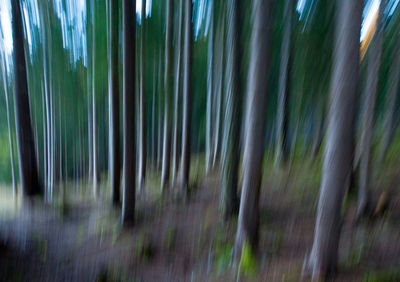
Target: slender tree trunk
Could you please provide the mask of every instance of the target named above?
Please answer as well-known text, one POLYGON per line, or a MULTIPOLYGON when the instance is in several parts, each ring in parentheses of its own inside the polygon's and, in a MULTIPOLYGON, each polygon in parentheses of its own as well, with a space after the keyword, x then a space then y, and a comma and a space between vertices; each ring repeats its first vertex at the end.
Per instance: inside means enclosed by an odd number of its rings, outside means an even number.
POLYGON ((167 188, 169 180, 170 174, 171 133, 171 117, 170 110, 171 112, 172 86, 173 79, 172 70, 172 46, 173 24, 173 0, 167 0, 167 6, 166 39, 165 65, 164 88, 165 97, 164 102, 164 125, 163 148, 162 168, 161 185, 161 190, 164 192, 167 188))
POLYGON ((181 164, 180 183, 181 187, 180 189, 181 193, 188 192, 189 186, 190 160, 191 138, 192 98, 192 56, 193 36, 192 13, 193 5, 192 0, 186 0, 185 11, 185 25, 184 48, 184 69, 183 92, 183 116, 182 139, 182 149, 181 164))
POLYGON ((152 99, 152 112, 151 121, 152 125, 151 142, 151 162, 153 169, 155 166, 154 167, 155 161, 156 143, 155 120, 155 114, 156 94, 156 60, 154 60, 153 76, 153 80, 152 99))
POLYGON ((146 12, 146 0, 142 0, 141 23, 141 38, 140 45, 141 43, 140 52, 141 52, 140 59, 140 82, 139 111, 140 116, 139 119, 139 134, 140 138, 139 143, 140 147, 139 150, 140 153, 139 158, 139 172, 138 191, 143 192, 145 187, 146 169, 146 118, 145 85, 145 50, 144 45, 146 30, 145 32, 146 12))
POLYGON ((237 192, 239 169, 240 153, 239 144, 241 128, 241 107, 242 87, 240 73, 242 58, 241 40, 242 12, 242 8, 239 0, 232 0, 227 3, 227 16, 228 22, 226 52, 227 56, 226 77, 225 111, 224 130, 222 162, 222 180, 221 203, 221 208, 223 219, 226 220, 237 212, 238 206, 238 201, 237 192))
POLYGON ((293 20, 295 3, 294 0, 286 0, 284 18, 286 19, 285 23, 281 53, 279 84, 278 101, 276 133, 277 134, 276 157, 275 161, 277 165, 284 163, 288 160, 289 150, 289 146, 287 138, 288 134, 289 106, 291 75, 292 53, 292 39, 291 41, 293 26, 293 20))
POLYGON ((378 159, 378 164, 380 164, 384 158, 386 154, 390 144, 393 138, 394 130, 394 118, 396 103, 397 95, 399 90, 400 70, 400 39, 397 38, 392 56, 393 60, 390 66, 389 76, 387 84, 387 90, 385 98, 385 107, 383 125, 384 130, 383 134, 383 138, 378 159))
POLYGON ((11 0, 12 10, 12 14, 13 56, 15 81, 14 86, 14 100, 16 129, 20 182, 24 195, 30 196, 40 194, 41 190, 39 180, 36 160, 36 156, 32 128, 28 89, 24 45, 23 24, 19 0, 11 0))
POLYGON ((360 34, 362 6, 362 0, 349 1, 341 0, 338 4, 338 14, 332 72, 332 78, 330 94, 330 105, 327 128, 326 143, 323 166, 323 172, 318 205, 313 247, 307 262, 305 271, 310 272, 314 279, 323 278, 336 271, 338 255, 338 245, 340 236, 341 222, 340 215, 344 194, 349 183, 352 169, 354 129, 355 104, 356 100, 359 64, 360 34))
POLYGON ((91 91, 89 86, 91 83, 90 84, 89 69, 89 65, 87 68, 87 73, 88 73, 87 77, 88 83, 88 94, 87 92, 88 98, 87 102, 88 112, 88 130, 87 128, 88 136, 88 170, 89 180, 90 182, 90 178, 93 174, 93 157, 92 159, 93 154, 93 150, 92 145, 93 147, 92 134, 93 133, 92 126, 92 106, 91 91))
POLYGON ((178 161, 179 155, 178 145, 179 131, 179 97, 181 81, 181 76, 180 78, 181 71, 182 59, 181 55, 182 45, 183 39, 182 41, 183 17, 183 0, 180 0, 179 9, 179 25, 177 39, 176 73, 174 95, 174 117, 173 138, 172 161, 172 173, 171 186, 175 185, 179 167, 179 159, 178 161))
POLYGON ((211 19, 209 35, 208 42, 208 51, 207 74, 207 88, 206 123, 206 154, 205 158, 206 174, 207 176, 212 168, 213 135, 212 134, 213 131, 212 120, 212 115, 214 87, 214 53, 215 19, 215 5, 213 0, 211 3, 211 19))
POLYGON ((43 130, 43 167, 44 165, 43 172, 44 186, 47 187, 47 173, 48 169, 47 158, 47 132, 46 113, 45 94, 44 92, 43 81, 41 85, 42 101, 42 110, 43 130))
POLYGON ((161 169, 162 155, 162 114, 161 95, 161 80, 162 70, 161 72, 162 64, 161 60, 162 56, 160 51, 159 69, 158 76, 158 125, 157 144, 157 169, 161 169))
POLYGON ((265 136, 265 121, 268 91, 268 79, 270 67, 271 38, 271 10, 272 2, 269 0, 257 0, 253 2, 253 10, 254 20, 251 38, 251 52, 246 96, 245 131, 243 167, 243 178, 241 198, 237 231, 235 243, 235 253, 239 254, 245 242, 249 243, 255 250, 258 242, 259 210, 259 194, 262 177, 262 164, 265 144, 264 140, 265 136))
POLYGON ((98 167, 97 144, 97 125, 96 102, 96 84, 95 80, 96 76, 96 61, 95 63, 96 57, 96 32, 95 25, 96 27, 95 16, 95 1, 93 1, 92 8, 92 23, 93 21, 92 36, 92 143, 93 141, 92 150, 93 155, 92 157, 93 173, 92 178, 93 176, 93 190, 94 198, 97 198, 98 194, 98 177, 99 179, 98 171, 98 167))
POLYGON ((9 98, 8 77, 7 70, 5 66, 3 52, 0 52, 1 58, 1 67, 3 82, 5 98, 6 106, 7 121, 9 140, 10 160, 12 179, 13 194, 13 198, 16 199, 17 193, 17 183, 14 168, 14 147, 12 135, 11 124, 10 114, 9 103, 10 105, 9 98))
POLYGON ((118 66, 118 37, 119 31, 118 24, 119 20, 118 11, 118 0, 111 0, 111 50, 110 48, 111 56, 111 64, 110 68, 111 74, 111 85, 109 95, 109 109, 110 113, 109 132, 109 165, 111 185, 112 201, 114 205, 119 205, 120 201, 120 143, 119 136, 120 138, 119 121, 119 89, 118 66))
POLYGON ((360 145, 360 160, 359 183, 358 197, 357 216, 359 218, 367 212, 370 199, 370 189, 371 159, 371 149, 374 126, 374 115, 377 93, 379 72, 381 61, 383 34, 383 12, 385 8, 384 0, 382 0, 380 5, 376 31, 370 47, 370 52, 368 58, 368 62, 367 75, 364 98, 364 109, 361 128, 360 145))
POLYGON ((136 175, 136 165, 135 110, 135 84, 135 65, 136 43, 136 23, 135 2, 128 0, 122 0, 123 20, 123 69, 123 154, 123 193, 122 220, 124 225, 130 225, 134 223, 136 175))
POLYGON ((218 59, 216 63, 216 69, 217 77, 215 92, 215 124, 213 137, 214 137, 213 147, 214 151, 213 152, 213 156, 212 167, 214 167, 216 163, 219 156, 221 144, 220 146, 221 119, 222 120, 221 114, 222 110, 222 102, 224 79, 224 59, 225 51, 224 53, 225 39, 225 13, 223 13, 221 22, 221 26, 219 27, 218 34, 219 34, 217 43, 217 53, 218 59))

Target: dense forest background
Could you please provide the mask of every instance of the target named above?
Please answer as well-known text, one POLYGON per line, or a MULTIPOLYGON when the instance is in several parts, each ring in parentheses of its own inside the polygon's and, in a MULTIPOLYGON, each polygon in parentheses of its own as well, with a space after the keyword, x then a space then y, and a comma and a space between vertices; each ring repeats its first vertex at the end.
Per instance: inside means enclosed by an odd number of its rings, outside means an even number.
MULTIPOLYGON (((389 232, 376 236, 393 247, 393 253, 380 245, 382 254, 391 254, 390 270, 400 263, 400 246, 392 240, 399 234, 391 229, 400 210, 398 190, 400 135, 398 128, 400 120, 400 0, 394 0, 254 0, 250 1, 184 0, 50 0, 2 0, 0 8, 0 187, 2 191, 0 232, 21 226, 9 223, 20 220, 18 211, 32 207, 32 217, 38 216, 36 201, 59 212, 54 229, 47 232, 48 226, 25 227, 41 229, 46 242, 54 241, 55 234, 79 233, 97 216, 95 223, 108 228, 109 253, 116 255, 115 242, 131 231, 137 237, 125 245, 141 244, 139 264, 159 251, 169 260, 179 232, 184 243, 198 245, 188 254, 177 247, 175 264, 189 256, 175 278, 188 279, 189 269, 200 270, 216 256, 218 275, 239 261, 239 273, 265 279, 284 280, 285 275, 273 278, 252 270, 254 265, 265 264, 265 246, 280 249, 275 245, 297 245, 296 254, 289 258, 276 251, 269 251, 268 256, 282 255, 283 261, 295 260, 297 277, 310 275, 314 278, 325 278, 337 272, 338 261, 342 267, 343 256, 360 268, 344 274, 345 280, 357 280, 372 269, 380 263, 362 260, 366 252, 354 259, 351 247, 339 245, 340 239, 350 243, 351 233, 378 229, 387 223, 389 232), (178 225, 187 219, 207 234, 195 244, 189 227, 178 225), (281 225, 296 226, 299 217, 298 233, 305 237, 283 239, 281 225), (167 240, 166 246, 158 246, 148 229, 158 229, 167 240), (75 225, 66 227, 63 220, 68 213, 75 225), (168 216, 182 218, 183 214, 192 217, 176 222, 168 216), (37 194, 44 196, 29 203, 25 200, 37 194), (269 225, 278 214, 283 221, 269 225), (198 214, 208 217, 199 224, 198 214), (304 262, 300 272, 299 261, 304 262)), ((367 235, 354 235, 357 246, 375 246, 367 235)), ((155 277, 145 268, 142 278, 155 277)), ((0 244, 0 261, 6 244, 0 244)), ((389 272, 394 282, 400 274, 389 272)), ((103 237, 96 233, 93 237, 102 242, 103 237)), ((85 245, 95 252, 102 248, 85 245)), ((221 279, 234 279, 228 275, 221 279)))

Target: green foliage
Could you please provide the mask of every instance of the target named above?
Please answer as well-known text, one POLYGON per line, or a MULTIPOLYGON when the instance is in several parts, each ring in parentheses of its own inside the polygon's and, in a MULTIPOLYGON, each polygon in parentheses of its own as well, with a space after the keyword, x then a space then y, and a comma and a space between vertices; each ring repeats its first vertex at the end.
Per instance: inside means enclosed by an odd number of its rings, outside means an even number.
POLYGON ((231 242, 227 242, 226 244, 222 245, 217 245, 216 248, 215 252, 216 256, 216 265, 217 273, 220 274, 228 268, 232 258, 232 250, 233 246, 231 242))
POLYGON ((248 241, 245 241, 242 248, 242 252, 239 264, 241 274, 243 274, 246 276, 254 277, 256 275, 258 267, 258 264, 254 254, 248 241))

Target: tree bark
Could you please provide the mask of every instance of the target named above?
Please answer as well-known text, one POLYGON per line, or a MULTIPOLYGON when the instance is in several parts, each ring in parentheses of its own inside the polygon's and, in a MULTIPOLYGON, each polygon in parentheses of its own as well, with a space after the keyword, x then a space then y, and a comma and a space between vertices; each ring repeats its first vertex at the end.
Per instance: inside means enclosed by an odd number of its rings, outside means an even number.
POLYGON ((179 155, 178 145, 179 131, 179 95, 181 88, 181 75, 180 77, 181 72, 182 58, 181 54, 182 46, 182 41, 183 17, 183 8, 184 10, 183 0, 180 0, 179 9, 179 21, 177 45, 176 68, 176 73, 174 95, 174 114, 173 137, 172 162, 172 171, 171 186, 175 185, 176 179, 178 173, 179 165, 179 159, 178 161, 179 155))
POLYGON ((393 53, 393 61, 391 62, 388 81, 387 84, 388 86, 385 98, 385 107, 383 125, 384 130, 383 134, 383 138, 378 159, 378 164, 380 164, 384 158, 386 154, 390 144, 393 138, 394 132, 394 116, 395 112, 397 95, 399 90, 400 70, 400 40, 397 37, 393 53))
POLYGON ((24 45, 23 24, 19 0, 11 0, 12 10, 13 57, 15 81, 14 86, 14 100, 16 129, 20 181, 23 193, 27 196, 33 196, 41 193, 36 160, 36 155, 32 128, 27 79, 24 45))
POLYGON ((158 124, 157 145, 157 170, 161 169, 162 157, 162 108, 161 89, 162 63, 162 59, 161 50, 160 52, 159 60, 158 81, 158 87, 157 85, 158 91, 158 124))
POLYGON ((144 45, 146 30, 145 32, 146 12, 146 0, 142 0, 141 21, 141 45, 140 50, 141 54, 140 67, 140 83, 139 112, 140 116, 139 125, 139 132, 140 138, 139 142, 140 146, 139 165, 139 172, 138 191, 143 192, 145 187, 146 167, 146 113, 145 104, 145 62, 144 64, 145 56, 145 50, 144 45))
POLYGON ((164 121, 163 152, 162 165, 161 186, 161 190, 164 192, 167 188, 169 180, 170 174, 171 133, 171 122, 170 105, 172 97, 172 84, 173 80, 172 69, 172 46, 173 24, 173 0, 167 0, 167 6, 166 39, 165 68, 164 85, 164 91, 165 95, 164 104, 164 121))
POLYGON ((93 188, 94 198, 97 198, 98 194, 98 181, 99 177, 98 170, 97 142, 97 124, 96 101, 96 82, 95 84, 96 64, 95 62, 96 58, 96 32, 95 25, 96 27, 95 16, 95 1, 93 1, 92 8, 92 19, 93 23, 92 36, 92 90, 92 141, 93 143, 92 148, 93 158, 92 162, 93 168, 93 188))
POLYGON ((281 55, 278 97, 277 122, 276 129, 277 139, 275 164, 279 165, 287 162, 289 153, 288 134, 289 108, 290 90, 292 57, 292 37, 294 10, 295 5, 294 0, 286 0, 284 16, 285 20, 281 50, 281 55))
POLYGON ((314 279, 324 278, 336 271, 338 255, 338 247, 341 225, 340 213, 345 192, 350 180, 351 170, 352 172, 355 107, 359 66, 360 34, 362 6, 362 0, 349 1, 341 0, 338 4, 338 10, 334 53, 330 94, 330 106, 327 123, 326 144, 323 165, 323 172, 319 198, 313 245, 309 258, 305 265, 305 272, 310 272, 314 279))
POLYGON ((214 51, 215 12, 215 6, 214 1, 211 1, 211 14, 209 35, 208 42, 208 51, 207 74, 207 94, 206 117, 206 142, 205 163, 206 175, 209 174, 212 167, 213 136, 212 133, 213 132, 212 121, 212 115, 214 87, 214 51))
POLYGON ((180 193, 187 193, 189 189, 190 158, 191 140, 191 121, 192 113, 191 109, 192 105, 192 50, 193 35, 192 14, 193 4, 191 0, 186 0, 185 10, 185 14, 184 59, 184 69, 183 92, 183 116, 182 139, 182 154, 181 158, 180 189, 180 193))
POLYGON ((257 0, 253 2, 253 10, 254 20, 251 37, 251 52, 246 95, 245 130, 243 165, 243 179, 237 231, 235 242, 235 254, 239 255, 246 240, 252 247, 255 251, 258 241, 259 213, 259 194, 262 177, 262 164, 264 152, 265 124, 266 111, 268 92, 268 79, 270 70, 271 34, 271 17, 272 1, 268 0, 257 0))
POLYGON ((374 115, 377 93, 380 64, 381 64, 382 45, 383 37, 383 12, 385 8, 385 0, 382 0, 380 5, 375 34, 371 44, 368 59, 367 75, 365 87, 363 113, 361 129, 361 133, 359 141, 360 151, 360 162, 359 181, 357 217, 360 218, 367 213, 370 197, 370 187, 371 161, 371 151, 374 123, 374 115))
POLYGON ((119 50, 118 37, 119 31, 118 0, 111 0, 111 49, 110 48, 111 56, 111 65, 110 69, 111 73, 111 85, 109 93, 109 110, 110 114, 109 129, 109 165, 111 185, 112 201, 114 205, 119 205, 120 201, 120 143, 119 136, 120 138, 119 121, 119 92, 118 59, 118 48, 119 50))
POLYGON ((222 118, 221 113, 223 108, 222 105, 224 78, 225 68, 224 70, 225 54, 224 50, 225 42, 225 12, 222 15, 221 25, 219 26, 218 33, 219 34, 218 39, 216 43, 216 51, 218 60, 216 62, 216 73, 215 96, 215 109, 215 124, 213 136, 214 137, 213 148, 213 156, 212 167, 214 167, 219 157, 220 152, 221 148, 220 140, 221 130, 221 124, 222 118))
POLYGON ((221 203, 221 208, 223 219, 226 220, 237 212, 238 206, 238 201, 237 192, 239 169, 240 153, 239 145, 241 126, 241 107, 242 87, 240 73, 242 58, 241 38, 242 14, 242 8, 239 0, 232 0, 227 3, 227 16, 228 22, 226 52, 227 56, 226 77, 225 112, 223 145, 222 164, 222 180, 221 203))
POLYGON ((123 10, 123 95, 123 175, 123 194, 122 219, 124 226, 134 224, 136 174, 136 154, 135 121, 135 84, 135 65, 136 43, 136 23, 135 2, 128 0, 122 0, 123 10))

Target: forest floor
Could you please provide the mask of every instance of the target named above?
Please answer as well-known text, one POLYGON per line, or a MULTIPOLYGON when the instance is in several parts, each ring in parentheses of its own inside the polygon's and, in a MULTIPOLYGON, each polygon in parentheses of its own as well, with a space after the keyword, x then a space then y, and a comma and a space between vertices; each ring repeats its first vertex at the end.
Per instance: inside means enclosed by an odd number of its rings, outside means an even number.
MULTIPOLYGON (((205 180, 194 180, 198 183, 186 201, 179 201, 168 195, 161 198, 158 192, 157 178, 150 175, 147 184, 148 194, 137 197, 137 223, 134 228, 122 230, 119 223, 119 210, 110 206, 105 185, 97 201, 91 200, 90 188, 84 185, 69 184, 65 193, 55 193, 53 204, 43 204, 43 200, 35 199, 30 203, 18 204, 12 212, 12 195, 1 192, 0 212, 0 281, 235 281, 239 280, 260 281, 300 281, 304 259, 312 244, 320 173, 310 161, 291 168, 290 173, 285 170, 278 171, 266 166, 260 202, 260 237, 259 252, 255 254, 248 253, 243 257, 240 270, 230 266, 230 257, 237 221, 233 220, 225 225, 221 224, 218 214, 219 198, 219 184, 217 175, 210 176, 205 180)), ((400 172, 392 171, 386 173, 376 181, 377 191, 390 190, 390 206, 383 215, 356 225, 354 221, 354 200, 346 199, 339 256, 339 272, 334 281, 400 281, 400 193, 396 186, 400 179, 400 172)))

